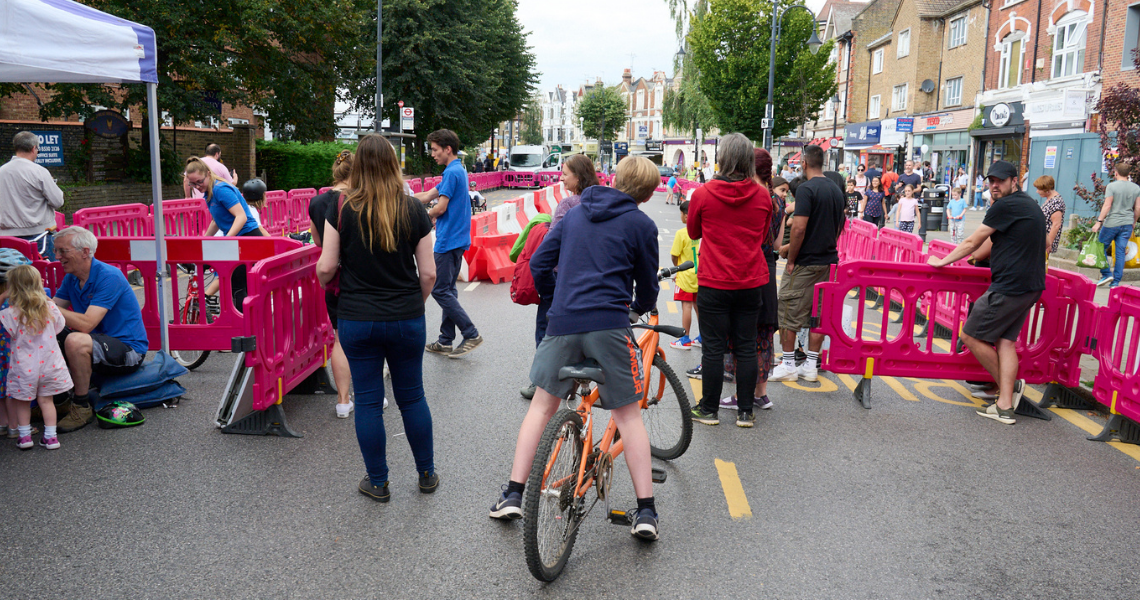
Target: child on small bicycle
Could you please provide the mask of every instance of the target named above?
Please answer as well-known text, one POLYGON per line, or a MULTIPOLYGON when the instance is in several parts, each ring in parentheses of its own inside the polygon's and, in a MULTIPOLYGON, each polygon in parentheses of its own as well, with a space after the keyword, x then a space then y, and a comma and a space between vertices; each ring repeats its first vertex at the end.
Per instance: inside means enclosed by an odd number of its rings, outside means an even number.
POLYGON ((536 351, 529 377, 538 387, 519 432, 510 479, 489 515, 497 519, 514 519, 522 517, 522 495, 543 430, 560 405, 576 388, 575 380, 559 380, 560 368, 590 358, 600 363, 606 383, 598 386, 602 408, 610 410, 620 434, 638 505, 631 534, 646 541, 658 539, 658 518, 653 499, 650 445, 638 404, 645 392, 640 349, 630 327, 631 313, 641 314, 654 308, 659 290, 657 279, 659 246, 656 223, 637 207, 650 199, 660 182, 657 166, 644 157, 631 157, 619 162, 613 187, 591 186, 582 193, 580 206, 574 208, 550 231, 530 263, 537 290, 544 298, 553 295, 546 335, 536 351))

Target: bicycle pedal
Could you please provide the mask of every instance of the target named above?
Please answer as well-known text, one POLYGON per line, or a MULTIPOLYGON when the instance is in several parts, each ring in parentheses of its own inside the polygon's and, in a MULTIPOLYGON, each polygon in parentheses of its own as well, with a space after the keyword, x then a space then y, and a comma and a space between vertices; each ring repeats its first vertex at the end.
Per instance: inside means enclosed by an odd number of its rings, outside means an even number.
POLYGON ((621 526, 632 526, 633 522, 633 516, 634 512, 630 512, 618 510, 611 510, 608 516, 608 520, 613 524, 621 526))
POLYGON ((652 483, 664 483, 667 478, 667 473, 663 469, 653 468, 652 471, 652 483))

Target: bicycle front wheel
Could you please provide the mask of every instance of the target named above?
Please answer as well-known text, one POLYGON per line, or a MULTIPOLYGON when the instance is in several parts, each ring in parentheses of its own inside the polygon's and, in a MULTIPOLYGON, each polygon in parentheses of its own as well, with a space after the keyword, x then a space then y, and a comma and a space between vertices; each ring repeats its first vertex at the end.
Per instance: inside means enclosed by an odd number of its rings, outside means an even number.
MULTIPOLYGON (((181 365, 189 370, 193 370, 203 364, 209 357, 211 351, 171 350, 171 356, 181 365)), ((200 310, 197 303, 190 303, 181 311, 180 318, 180 322, 184 324, 191 324, 200 323, 204 324, 212 322, 212 316, 206 311, 200 310)))
POLYGON ((527 565, 534 577, 545 582, 554 581, 565 567, 576 537, 579 501, 575 494, 582 457, 582 418, 574 410, 562 409, 549 421, 540 440, 526 487, 524 502, 524 546, 527 565))
POLYGON ((680 457, 687 449, 691 441, 692 433, 692 422, 690 416, 690 404, 684 385, 672 369, 660 355, 656 355, 653 360, 649 379, 648 406, 643 412, 643 418, 650 442, 652 456, 666 460, 670 460, 680 457))

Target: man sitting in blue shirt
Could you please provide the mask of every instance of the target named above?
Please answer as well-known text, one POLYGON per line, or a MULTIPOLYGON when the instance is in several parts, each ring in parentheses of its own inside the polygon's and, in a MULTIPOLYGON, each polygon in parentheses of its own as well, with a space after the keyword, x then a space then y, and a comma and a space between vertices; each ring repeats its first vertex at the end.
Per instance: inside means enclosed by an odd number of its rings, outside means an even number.
POLYGON ((65 433, 82 428, 94 419, 89 394, 92 371, 111 376, 130 374, 141 366, 149 345, 138 302, 133 290, 120 270, 93 258, 98 241, 91 232, 80 227, 69 227, 56 234, 56 253, 66 274, 54 298, 66 321, 66 328, 59 337, 74 385, 72 410, 58 424, 58 432, 65 433))
POLYGON ((440 129, 428 135, 432 158, 439 164, 445 166, 441 182, 430 192, 415 196, 423 202, 438 198, 438 202, 428 210, 428 214, 435 222, 436 239, 434 249, 437 277, 431 296, 438 302, 443 314, 438 341, 426 345, 427 351, 447 355, 451 358, 461 357, 473 350, 484 340, 459 302, 456 284, 464 258, 464 254, 471 244, 471 205, 469 201, 467 171, 457 156, 460 141, 452 130, 440 129), (452 343, 455 339, 457 327, 464 340, 453 350, 452 343))

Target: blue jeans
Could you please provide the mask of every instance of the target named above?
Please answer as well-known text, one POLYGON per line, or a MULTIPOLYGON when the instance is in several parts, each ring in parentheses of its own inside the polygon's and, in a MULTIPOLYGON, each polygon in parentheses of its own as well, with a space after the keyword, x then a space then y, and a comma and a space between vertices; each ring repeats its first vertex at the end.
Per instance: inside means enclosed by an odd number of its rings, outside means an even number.
POLYGON ((456 284, 459 275, 465 249, 458 248, 447 252, 434 254, 437 278, 432 291, 432 296, 440 307, 443 315, 438 342, 445 346, 451 346, 456 336, 456 327, 465 340, 478 337, 478 331, 459 302, 456 284))
POLYGON ((382 487, 388 480, 388 468, 386 460, 386 437, 383 413, 384 389, 383 367, 386 359, 390 369, 393 392, 402 418, 407 440, 411 447, 418 473, 434 472, 434 456, 431 414, 424 394, 422 366, 426 334, 425 317, 399 321, 368 321, 338 320, 338 336, 349 363, 355 394, 355 425, 358 441, 368 475, 373 485, 382 487))
POLYGON ((48 232, 43 238, 37 241, 36 239, 40 234, 28 236, 18 236, 21 238, 35 243, 40 254, 44 259, 50 262, 54 262, 57 260, 54 250, 55 246, 54 241, 54 234, 48 232))
POLYGON ((1104 245, 1107 259, 1112 265, 1112 271, 1107 268, 1101 269, 1101 278, 1113 277, 1112 285, 1118 285, 1122 278, 1126 259, 1127 245, 1132 233, 1133 225, 1115 227, 1102 227, 1099 232, 1098 239, 1104 245), (1115 261, 1109 253, 1108 247, 1111 242, 1115 244, 1115 261))

